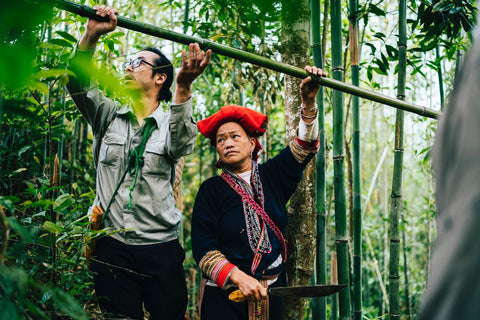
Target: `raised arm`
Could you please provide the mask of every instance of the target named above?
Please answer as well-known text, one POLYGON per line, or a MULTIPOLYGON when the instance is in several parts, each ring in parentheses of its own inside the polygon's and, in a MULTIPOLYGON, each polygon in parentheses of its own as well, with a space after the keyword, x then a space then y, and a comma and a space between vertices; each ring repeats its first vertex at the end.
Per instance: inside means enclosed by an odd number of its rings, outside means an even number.
POLYGON ((88 19, 86 26, 86 30, 78 44, 78 49, 83 50, 88 50, 95 49, 97 43, 99 39, 102 35, 112 31, 116 29, 117 23, 117 18, 118 10, 108 6, 102 5, 95 5, 93 8, 99 16, 104 17, 108 16, 110 20, 106 22, 102 22, 92 19, 88 19))
POLYGON ((117 10, 113 8, 104 6, 93 6, 97 11, 97 15, 104 17, 109 16, 109 22, 101 22, 91 19, 87 21, 85 32, 77 45, 74 56, 70 60, 68 68, 74 72, 75 76, 70 78, 67 88, 77 107, 90 125, 91 125, 95 135, 101 135, 104 129, 104 124, 111 118, 116 106, 115 102, 105 97, 102 92, 90 84, 91 62, 96 45, 101 35, 112 31, 116 28, 117 22, 117 10))
MULTIPOLYGON (((318 109, 316 105, 316 96, 319 90, 320 86, 318 83, 312 80, 311 76, 304 78, 300 86, 300 92, 302 105, 301 112, 302 119, 308 124, 312 122, 316 118, 318 109)), ((307 72, 315 76, 325 76, 327 75, 323 70, 313 66, 306 66, 305 69, 307 72)))
POLYGON ((173 102, 176 104, 181 104, 187 101, 191 95, 191 87, 194 80, 201 75, 210 62, 211 54, 211 50, 207 50, 205 54, 200 48, 199 43, 191 43, 189 46, 189 54, 184 49, 182 52, 182 66, 176 77, 176 88, 173 102))

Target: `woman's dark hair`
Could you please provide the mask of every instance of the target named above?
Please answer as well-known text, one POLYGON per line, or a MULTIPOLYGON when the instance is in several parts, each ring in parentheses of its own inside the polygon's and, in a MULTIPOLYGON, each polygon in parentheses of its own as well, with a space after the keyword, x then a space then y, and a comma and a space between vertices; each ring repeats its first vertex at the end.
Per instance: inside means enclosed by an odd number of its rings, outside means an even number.
POLYGON ((167 78, 164 83, 157 96, 157 101, 166 101, 166 102, 170 101, 172 97, 172 93, 170 89, 173 79, 173 66, 170 61, 159 49, 151 47, 145 47, 140 51, 149 51, 154 53, 160 56, 154 60, 154 65, 158 68, 152 69, 152 79, 155 74, 166 74, 167 78))

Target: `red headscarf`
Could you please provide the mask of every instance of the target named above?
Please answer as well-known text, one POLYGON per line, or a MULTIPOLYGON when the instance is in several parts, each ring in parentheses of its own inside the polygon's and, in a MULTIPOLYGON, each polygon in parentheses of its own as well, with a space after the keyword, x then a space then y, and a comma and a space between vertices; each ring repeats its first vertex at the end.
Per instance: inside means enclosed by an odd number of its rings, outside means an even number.
POLYGON ((268 121, 268 117, 258 112, 245 107, 234 105, 228 105, 221 107, 220 111, 219 111, 209 117, 198 122, 197 125, 201 133, 210 140, 212 146, 216 146, 216 134, 219 127, 226 122, 235 122, 241 125, 243 128, 250 136, 255 138, 255 148, 252 154, 252 157, 255 161, 258 157, 258 151, 262 148, 257 138, 262 135, 263 135, 267 127, 268 121))

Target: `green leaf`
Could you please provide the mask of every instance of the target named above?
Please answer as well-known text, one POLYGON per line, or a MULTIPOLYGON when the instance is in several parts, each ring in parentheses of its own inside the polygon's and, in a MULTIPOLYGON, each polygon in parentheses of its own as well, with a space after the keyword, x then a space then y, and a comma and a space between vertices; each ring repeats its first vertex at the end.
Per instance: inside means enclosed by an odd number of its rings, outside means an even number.
POLYGON ((377 6, 373 4, 370 4, 369 8, 369 12, 375 15, 380 16, 386 16, 386 12, 385 11, 381 9, 377 6))
POLYGON ((50 221, 45 221, 43 225, 43 229, 44 229, 49 232, 54 234, 58 234, 57 233, 65 230, 63 227, 59 226, 56 224, 50 221))
POLYGON ((20 44, 15 44, 11 46, 0 44, 0 82, 12 88, 18 88, 23 86, 31 76, 33 69, 33 61, 35 57, 35 48, 20 44))
POLYGON ((51 80, 59 78, 68 74, 72 75, 72 72, 68 70, 64 69, 49 69, 45 70, 41 70, 35 73, 35 79, 40 80, 44 79, 49 80, 51 80))
MULTIPOLYGON (((22 154, 32 148, 32 146, 30 145, 26 145, 28 146, 25 146, 21 149, 18 151, 17 156, 20 157, 21 157, 22 154)), ((24 167, 23 169, 25 169, 24 171, 26 170, 24 167)))
POLYGON ((369 65, 367 68, 367 77, 370 82, 372 81, 373 75, 373 71, 371 67, 369 65))
POLYGON ((49 43, 63 47, 72 48, 73 48, 73 44, 70 42, 66 40, 62 39, 51 39, 49 42, 49 43))
POLYGON ((22 239, 24 241, 28 243, 30 243, 32 240, 32 236, 29 231, 16 221, 14 217, 9 217, 8 220, 8 222, 12 230, 14 230, 22 239))
POLYGON ((15 203, 19 201, 20 200, 16 197, 10 196, 0 196, 0 205, 6 209, 11 212, 13 212, 15 208, 15 203))
POLYGON ((51 295, 52 299, 59 310, 63 312, 67 315, 76 320, 89 320, 87 315, 80 304, 71 296, 63 291, 56 289, 50 289, 48 290, 51 295))
POLYGON ((15 170, 8 175, 8 177, 12 177, 21 173, 22 172, 27 171, 27 169, 25 168, 20 168, 16 170, 15 170))
MULTIPOLYGON (((47 95, 49 94, 49 87, 44 83, 36 80, 32 80, 27 83, 27 87, 31 89, 33 91, 37 91, 42 94, 47 95)), ((37 105, 40 103, 36 102, 37 105)))
POLYGON ((67 32, 63 31, 57 31, 55 32, 66 40, 71 42, 74 43, 78 42, 78 40, 72 35, 67 32))
POLYGON ((71 195, 67 193, 68 194, 63 194, 58 197, 55 201, 54 205, 54 209, 60 211, 65 208, 72 205, 73 201, 73 199, 71 195))

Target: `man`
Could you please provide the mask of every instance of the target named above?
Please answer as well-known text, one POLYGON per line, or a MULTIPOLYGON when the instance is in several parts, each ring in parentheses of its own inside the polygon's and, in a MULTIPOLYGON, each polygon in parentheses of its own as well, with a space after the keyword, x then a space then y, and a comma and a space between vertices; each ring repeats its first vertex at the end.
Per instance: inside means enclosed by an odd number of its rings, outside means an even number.
POLYGON ((480 162, 477 157, 480 153, 480 30, 480 25, 473 32, 473 43, 459 75, 455 80, 454 89, 448 105, 439 123, 432 154, 432 158, 436 180, 436 196, 438 235, 434 252, 432 257, 427 289, 425 293, 418 317, 419 320, 449 320, 454 319, 471 320, 480 318, 480 279, 478 271, 480 264, 480 162))
POLYGON ((198 44, 190 44, 190 53, 182 52, 183 62, 176 78, 176 90, 169 112, 164 112, 160 103, 169 101, 172 95, 169 89, 173 78, 173 68, 169 60, 157 49, 147 48, 137 53, 125 66, 127 87, 141 93, 130 108, 107 98, 96 88, 91 86, 89 77, 81 74, 89 70, 84 61, 90 62, 100 36, 114 30, 117 23, 117 10, 102 5, 93 7, 99 16, 109 16, 109 22, 100 22, 89 19, 86 25, 86 30, 78 45, 69 67, 78 76, 71 79, 68 88, 73 100, 92 128, 94 135, 94 157, 97 162, 96 193, 95 205, 107 212, 103 226, 111 228, 114 232, 111 236, 98 239, 90 268, 94 275, 95 290, 101 307, 110 317, 144 319, 143 305, 150 315, 150 319, 184 319, 187 302, 187 294, 183 268, 184 252, 178 241, 178 230, 181 214, 175 207, 172 189, 175 165, 179 158, 192 152, 196 135, 196 125, 192 115, 191 84, 204 70, 210 61, 211 51, 207 51, 205 57, 198 44))

